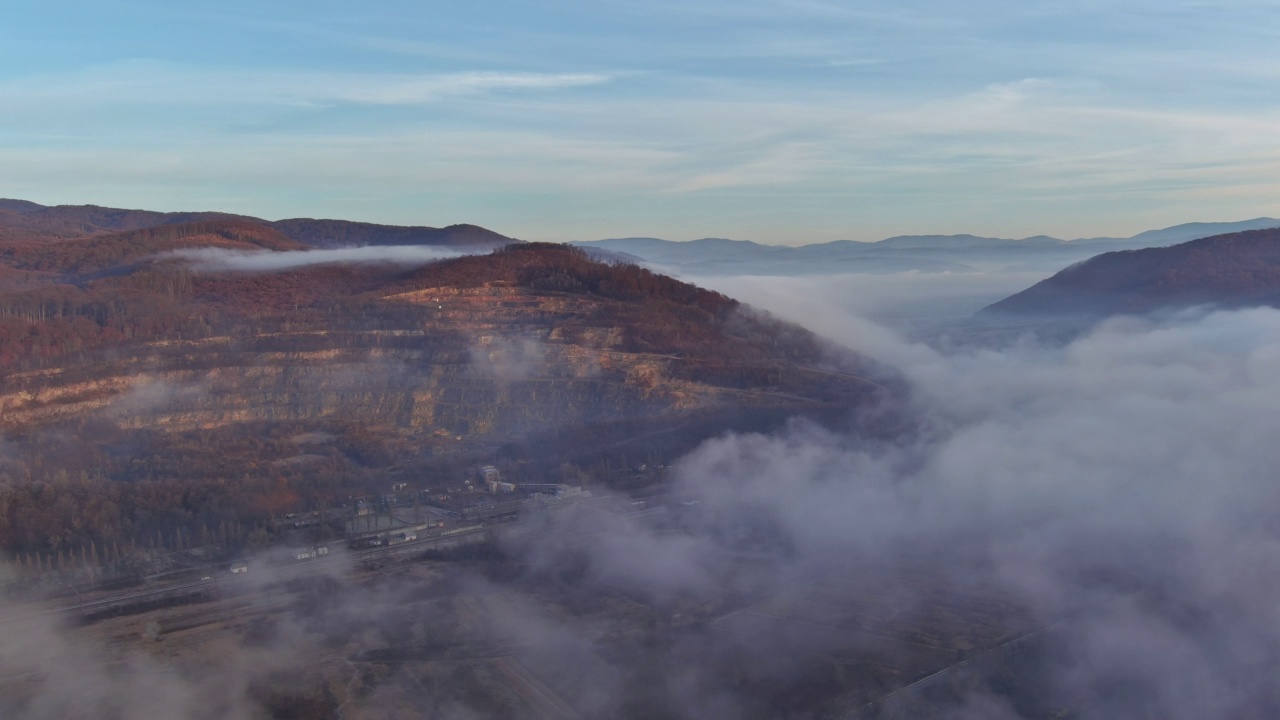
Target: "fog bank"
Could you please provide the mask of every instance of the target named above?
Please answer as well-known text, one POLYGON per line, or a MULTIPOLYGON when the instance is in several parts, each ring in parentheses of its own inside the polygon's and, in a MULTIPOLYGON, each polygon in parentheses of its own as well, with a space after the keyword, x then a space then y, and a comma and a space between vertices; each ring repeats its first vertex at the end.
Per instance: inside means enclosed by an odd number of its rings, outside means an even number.
MULTIPOLYGON (((743 637, 716 619, 695 652, 707 674, 691 695, 681 695, 682 717, 768 717, 751 688, 725 682, 713 669, 728 660, 715 649, 732 641, 734 674, 759 673, 759 683, 805 684, 778 665, 778 655, 815 626, 826 628, 806 646, 811 658, 858 652, 861 621, 856 611, 842 620, 814 620, 811 596, 831 597, 832 587, 847 587, 850 604, 869 592, 894 595, 898 627, 909 627, 976 593, 986 604, 1008 603, 1009 636, 1053 631, 1052 649, 1036 655, 1035 688, 997 693, 978 685, 937 710, 945 717, 1034 718, 1062 708, 1081 718, 1150 717, 1189 720, 1213 717, 1274 717, 1280 708, 1275 672, 1280 666, 1280 499, 1274 476, 1280 453, 1280 310, 1256 309, 1231 312, 1187 313, 1158 322, 1116 318, 1064 347, 1025 341, 1000 350, 938 352, 868 323, 834 315, 808 318, 849 344, 896 366, 911 381, 906 410, 916 429, 892 442, 874 442, 800 422, 775 435, 730 434, 706 443, 677 464, 674 489, 691 507, 675 525, 654 529, 633 521, 569 524, 563 542, 522 550, 544 574, 563 562, 585 563, 584 579, 602 592, 626 592, 658 604, 723 603, 723 594, 751 596, 745 609, 767 623, 743 637)), ((795 313, 776 301, 769 310, 795 313)))
MULTIPOLYGON (((848 335, 850 324, 865 326, 868 321, 910 337, 933 338, 948 332, 986 306, 1022 290, 1044 279, 1051 273, 1023 272, 921 273, 910 272, 889 274, 852 274, 797 277, 735 276, 685 277, 688 281, 723 293, 830 336, 848 335)), ((880 332, 876 329, 866 328, 866 332, 880 332)))
MULTIPOLYGON (((1113 318, 1065 345, 1029 337, 993 349, 916 343, 853 312, 886 300, 892 286, 850 288, 843 302, 819 294, 813 279, 739 279, 739 297, 783 317, 794 319, 901 372, 908 390, 888 408, 910 429, 888 440, 796 421, 774 434, 726 434, 705 443, 669 468, 669 507, 608 512, 597 504, 532 518, 494 541, 503 557, 457 566, 464 599, 427 582, 412 592, 349 590, 330 602, 330 635, 388 618, 385 643, 422 652, 436 669, 468 646, 502 647, 501 667, 522 666, 584 717, 777 718, 943 717, 1006 720, 1148 718, 1187 720, 1280 717, 1280 521, 1280 493, 1274 477, 1280 451, 1280 310, 1181 313, 1156 320, 1113 318), (934 696, 911 693, 912 684, 939 671, 944 680, 934 696), (956 674, 990 656, 1015 669, 956 674)), ((148 659, 104 664, 58 631, 0 634, 0 669, 53 679, 13 706, 23 718, 63 717, 71 699, 85 707, 111 702, 111 717, 155 717, 151 696, 167 702, 178 718, 261 716, 241 674, 177 675, 148 659), (204 704, 209 692, 224 705, 204 704)), ((476 346, 494 373, 518 376, 534 356, 518 344, 476 346)), ((297 651, 275 649, 245 656, 250 668, 292 663, 297 651)), ((447 696, 448 718, 486 717, 474 698, 447 696)), ((457 684, 419 682, 410 674, 403 686, 437 699, 457 684)), ((341 662, 364 668, 363 654, 344 648, 341 662)), ((359 701, 378 708, 380 690, 359 701)))

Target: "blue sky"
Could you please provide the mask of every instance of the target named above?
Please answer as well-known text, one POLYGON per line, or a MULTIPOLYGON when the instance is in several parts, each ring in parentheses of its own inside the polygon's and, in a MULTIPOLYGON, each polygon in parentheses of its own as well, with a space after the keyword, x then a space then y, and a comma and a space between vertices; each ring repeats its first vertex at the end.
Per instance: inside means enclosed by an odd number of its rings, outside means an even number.
POLYGON ((649 234, 678 239, 719 236, 792 244, 840 239, 871 240, 902 233, 1121 235, 1192 220, 1233 220, 1280 213, 1280 6, 1269 0, 876 2, 599 0, 591 2, 226 1, 200 4, 127 0, 80 2, 7 0, 0 18, 0 195, 51 203, 85 203, 172 210, 218 209, 268 217, 336 217, 402 224, 477 223, 524 239, 561 240, 649 234))

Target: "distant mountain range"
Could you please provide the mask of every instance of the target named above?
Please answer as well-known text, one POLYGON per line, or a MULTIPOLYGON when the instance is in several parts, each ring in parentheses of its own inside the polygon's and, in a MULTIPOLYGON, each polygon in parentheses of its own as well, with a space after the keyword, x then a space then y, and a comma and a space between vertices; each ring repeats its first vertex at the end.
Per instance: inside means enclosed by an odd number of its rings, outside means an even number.
POLYGON ((93 205, 69 206, 46 206, 24 200, 0 199, 0 239, 47 238, 71 238, 124 232, 162 226, 218 221, 234 221, 259 225, 273 230, 307 247, 320 248, 359 246, 424 245, 463 249, 486 250, 520 241, 474 225, 460 224, 440 228, 386 225, 338 220, 294 219, 271 221, 247 216, 213 212, 161 212, 101 207, 93 205))
POLYGON ((985 308, 979 315, 986 318, 1059 318, 1089 320, 1116 314, 1144 314, 1163 309, 1203 305, 1230 307, 1267 305, 1280 306, 1280 229, 1264 229, 1213 236, 1169 246, 1105 253, 1067 268, 1023 291, 985 308))
MULTIPOLYGON (((1107 251, 1157 247, 1219 234, 1280 227, 1280 220, 1264 217, 1238 222, 1191 223, 1140 233, 1128 238, 1090 238, 1066 240, 1041 235, 1019 239, 990 238, 965 234, 898 236, 875 242, 838 241, 794 247, 718 238, 679 242, 647 237, 619 238, 572 243, 599 260, 644 264, 683 275, 806 275, 852 273, 1021 271, 1049 273, 1107 251)), ((308 248, 414 245, 482 251, 521 241, 475 225, 457 224, 444 227, 398 226, 340 220, 300 218, 270 221, 254 217, 216 212, 163 212, 84 205, 47 206, 20 199, 0 199, 0 241, 85 238, 159 227, 226 221, 239 222, 242 229, 254 224, 308 248)))
POLYGON ((1192 223, 1143 232, 1128 238, 1093 238, 1066 240, 1045 236, 1009 239, 962 235, 897 236, 876 242, 837 241, 796 247, 768 245, 747 241, 714 238, 677 242, 654 238, 621 238, 573 243, 590 250, 611 252, 687 275, 788 275, 854 273, 1012 271, 1052 271, 1103 252, 1162 246, 1219 234, 1280 227, 1280 220, 1267 217, 1237 222, 1192 223))

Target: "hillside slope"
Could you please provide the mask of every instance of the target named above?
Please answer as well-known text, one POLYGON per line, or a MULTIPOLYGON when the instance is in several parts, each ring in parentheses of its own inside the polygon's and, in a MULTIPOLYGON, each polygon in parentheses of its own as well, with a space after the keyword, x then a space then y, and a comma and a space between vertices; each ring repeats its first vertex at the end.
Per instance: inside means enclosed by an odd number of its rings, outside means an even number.
POLYGON ((885 374, 851 352, 829 347, 803 329, 756 314, 731 299, 630 265, 605 265, 566 245, 521 244, 426 265, 309 265, 273 272, 208 272, 179 257, 145 254, 178 242, 228 248, 298 248, 275 232, 220 222, 68 240, 84 254, 0 255, 0 426, 6 450, 0 464, 0 525, 0 548, 52 554, 61 545, 153 542, 130 533, 234 526, 246 533, 280 507, 329 507, 340 498, 374 492, 392 477, 446 487, 477 462, 503 462, 529 482, 561 481, 587 467, 596 477, 626 479, 611 469, 666 460, 725 429, 765 430, 798 415, 839 420, 886 394, 885 374), (46 527, 70 528, 51 543, 46 527))
POLYGON ((306 250, 307 246, 296 242, 269 227, 251 221, 216 219, 188 223, 160 225, 114 233, 85 235, 65 238, 0 239, 0 263, 15 270, 41 271, 64 274, 77 274, 104 270, 150 259, 160 254, 184 249, 201 248, 219 248, 229 250, 262 251, 306 250))
POLYGON ((1265 229, 1209 237, 1172 246, 1106 253, 1070 267, 1033 286, 982 310, 984 316, 1071 316, 1087 318, 1126 313, 1141 314, 1163 309, 1206 304, 1228 307, 1280 304, 1280 229, 1265 229))

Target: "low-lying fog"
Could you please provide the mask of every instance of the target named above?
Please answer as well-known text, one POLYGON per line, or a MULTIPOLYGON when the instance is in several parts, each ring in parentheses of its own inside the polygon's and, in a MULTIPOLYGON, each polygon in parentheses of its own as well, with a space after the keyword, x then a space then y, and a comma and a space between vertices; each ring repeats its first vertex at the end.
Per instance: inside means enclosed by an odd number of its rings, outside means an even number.
MULTIPOLYGON (((874 576, 909 615, 932 589, 894 580, 895 563, 926 559, 951 583, 1007 598, 1027 613, 1029 629, 1058 626, 1062 645, 1039 671, 1038 708, 1066 708, 1066 717, 1191 719, 1280 717, 1280 483, 1280 311, 1269 309, 1184 314, 1159 322, 1117 318, 1060 347, 1027 340, 998 349, 937 350, 866 319, 893 317, 905 304, 926 305, 944 315, 963 315, 1030 283, 1026 277, 856 276, 823 278, 719 278, 707 285, 810 327, 895 368, 908 380, 912 430, 892 442, 871 441, 798 422, 775 435, 727 435, 708 442, 676 464, 677 493, 698 502, 686 520, 658 530, 638 520, 561 519, 541 540, 507 547, 530 577, 554 578, 570 572, 577 591, 628 594, 659 606, 738 589, 755 597, 787 597, 817 585, 874 576), (759 561, 729 564, 724 558, 757 552, 759 561)), ((539 655, 546 666, 574 665, 586 691, 566 698, 586 717, 624 717, 619 701, 629 673, 643 672, 647 686, 664 697, 673 717, 726 718, 764 716, 744 677, 770 683, 792 671, 776 662, 783 639, 771 632, 743 633, 730 623, 713 622, 637 667, 604 664, 591 655, 594 627, 550 620, 531 604, 493 620, 535 647, 563 649, 539 655)), ((0 634, 0 664, 59 679, 58 665, 93 661, 65 641, 32 655, 20 635, 0 634)), ((999 689, 978 686, 938 712, 940 717, 1043 720, 999 689)), ((242 689, 239 678, 214 685, 206 678, 168 695, 176 717, 208 717, 197 700, 212 687, 242 689)), ((132 708, 112 695, 138 684, 97 682, 77 690, 77 702, 132 708)), ((53 717, 66 705, 49 701, 26 717, 53 717)), ((829 628, 823 642, 839 643, 839 629, 829 628)), ((478 716, 462 707, 455 717, 478 716)))
MULTIPOLYGON (((682 483, 702 490, 729 515, 763 507, 805 558, 835 552, 868 557, 894 549, 914 548, 948 557, 955 571, 1023 599, 1045 621, 1071 617, 1070 651, 1050 674, 1053 688, 1084 717, 1273 717, 1280 711, 1280 692, 1273 680, 1280 654, 1280 491, 1275 474, 1280 458, 1280 311, 1268 308, 1223 312, 1191 311, 1158 322, 1118 317, 1063 346, 1041 344, 1029 337, 1001 348, 937 351, 858 317, 859 312, 890 317, 898 298, 930 297, 965 310, 993 299, 968 277, 884 276, 871 278, 725 279, 717 289, 812 328, 899 369, 912 384, 912 411, 922 424, 919 435, 880 448, 804 426, 773 437, 729 437, 708 443, 682 462, 682 483)), ((995 276, 1000 284, 1030 284, 1016 277, 995 276)), ((977 717, 1002 717, 987 704, 977 717)))
POLYGON ((794 277, 755 276, 684 276, 686 281, 721 292, 831 337, 843 337, 849 333, 848 324, 870 321, 910 338, 932 338, 967 320, 984 307, 1037 283, 1053 273, 1024 272, 924 273, 912 272, 889 274, 849 274, 794 277))

